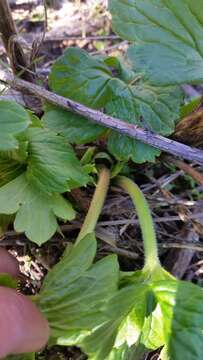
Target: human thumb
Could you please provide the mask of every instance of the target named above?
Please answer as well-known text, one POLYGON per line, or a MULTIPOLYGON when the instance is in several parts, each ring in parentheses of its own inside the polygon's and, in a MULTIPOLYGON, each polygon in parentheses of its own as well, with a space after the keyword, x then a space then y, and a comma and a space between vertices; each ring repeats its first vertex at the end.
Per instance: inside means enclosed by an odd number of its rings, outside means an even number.
POLYGON ((10 288, 0 287, 0 359, 10 354, 17 354, 36 351, 39 350, 47 343, 49 335, 49 327, 47 321, 39 311, 34 303, 33 303, 25 296, 10 288))

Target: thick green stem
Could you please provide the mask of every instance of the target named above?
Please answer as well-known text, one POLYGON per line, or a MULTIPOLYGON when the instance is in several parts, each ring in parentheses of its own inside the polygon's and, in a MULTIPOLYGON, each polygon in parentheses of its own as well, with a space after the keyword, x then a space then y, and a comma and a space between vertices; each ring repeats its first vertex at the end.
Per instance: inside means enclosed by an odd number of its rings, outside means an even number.
POLYGON ((125 177, 119 176, 117 180, 118 185, 122 187, 124 190, 128 192, 131 197, 136 209, 139 220, 143 238, 144 243, 144 247, 145 261, 144 270, 152 272, 156 268, 160 266, 158 255, 157 242, 153 222, 149 208, 148 204, 142 192, 136 184, 131 180, 125 177))
POLYGON ((96 187, 95 193, 94 193, 92 201, 84 222, 81 229, 76 241, 76 244, 89 233, 93 232, 94 231, 105 200, 109 185, 110 179, 110 173, 108 169, 106 168, 102 168, 99 175, 99 180, 96 187))

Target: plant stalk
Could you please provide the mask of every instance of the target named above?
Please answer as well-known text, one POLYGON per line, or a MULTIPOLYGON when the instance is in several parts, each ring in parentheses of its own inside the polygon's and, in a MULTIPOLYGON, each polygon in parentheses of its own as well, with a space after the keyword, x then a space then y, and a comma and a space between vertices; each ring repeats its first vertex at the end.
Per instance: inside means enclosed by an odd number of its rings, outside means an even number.
POLYGON ((123 176, 118 176, 117 181, 118 185, 122 187, 126 191, 128 192, 131 197, 137 212, 142 234, 144 245, 144 251, 145 257, 144 270, 148 271, 153 272, 155 268, 160 267, 160 262, 159 262, 157 242, 152 217, 149 208, 148 204, 142 192, 136 184, 131 180, 123 176))
POLYGON ((76 240, 76 244, 78 244, 88 233, 92 233, 95 229, 97 222, 103 207, 106 196, 108 190, 110 179, 110 173, 108 169, 104 167, 105 168, 102 168, 99 175, 99 179, 92 199, 90 207, 87 214, 84 222, 82 226, 79 234, 76 240))

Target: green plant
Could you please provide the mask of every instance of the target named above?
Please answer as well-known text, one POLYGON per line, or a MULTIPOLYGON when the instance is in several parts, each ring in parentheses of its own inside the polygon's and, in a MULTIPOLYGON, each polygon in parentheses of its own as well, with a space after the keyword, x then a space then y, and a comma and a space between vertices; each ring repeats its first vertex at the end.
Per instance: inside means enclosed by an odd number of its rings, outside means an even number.
POLYGON ((173 277, 162 268, 159 261, 157 251, 157 244, 153 226, 147 203, 138 187, 129 179, 122 177, 118 179, 118 184, 126 190, 130 195, 136 207, 141 226, 144 243, 145 263, 142 270, 131 273, 121 273, 118 292, 113 296, 104 308, 104 312, 108 318, 106 322, 92 332, 92 334, 85 338, 80 344, 90 359, 98 360, 107 359, 134 359, 136 348, 142 345, 147 349, 154 350, 163 347, 160 356, 162 360, 168 359, 177 360, 184 358, 188 359, 201 359, 203 340, 202 332, 203 324, 203 294, 202 289, 190 283, 178 280, 173 277))
MULTIPOLYGON (((122 177, 118 178, 118 184, 130 194, 137 210, 143 235, 145 256, 145 263, 142 270, 129 273, 119 271, 117 257, 109 256, 94 263, 96 252, 95 226, 105 198, 110 177, 108 171, 103 169, 89 212, 76 242, 67 248, 61 260, 46 277, 40 293, 33 298, 48 319, 52 330, 50 344, 80 346, 92 360, 117 360, 140 359, 145 350, 161 349, 160 359, 165 360, 201 360, 203 349, 203 290, 193 284, 177 280, 164 270, 159 261, 155 234, 147 203, 138 187, 129 179, 122 177)), ((186 83, 198 84, 203 82, 203 1, 184 0, 110 0, 109 5, 112 16, 114 31, 123 38, 132 42, 123 58, 91 56, 83 50, 71 47, 54 63, 49 79, 49 85, 53 91, 96 109, 103 109, 106 113, 168 137, 173 131, 182 111, 191 111, 196 103, 187 108, 181 109, 183 95, 179 85, 186 83)), ((24 231, 28 238, 40 245, 51 237, 57 229, 57 219, 70 220, 74 218, 75 212, 64 194, 73 188, 86 185, 89 179, 87 172, 95 168, 87 159, 92 159, 92 150, 87 152, 80 164, 69 143, 81 144, 91 142, 101 137, 106 140, 108 151, 119 161, 113 169, 116 175, 126 161, 131 160, 136 163, 153 160, 161 153, 156 149, 111 130, 95 125, 80 116, 46 104, 42 122, 32 114, 15 103, 0 100, 0 215, 0 229, 4 231, 6 224, 14 219, 15 231, 24 231)), ((1 285, 16 286, 3 274, 0 279, 1 285)), ((33 359, 35 354, 29 354, 24 359, 33 359)))
POLYGON ((96 242, 94 231, 108 188, 110 174, 106 168, 101 170, 99 181, 89 210, 80 232, 74 244, 67 247, 60 262, 49 272, 44 281, 40 294, 33 298, 48 320, 51 328, 50 345, 78 345, 87 353, 89 359, 96 360, 140 359, 143 351, 163 348, 160 356, 162 360, 169 359, 178 360, 183 358, 201 360, 203 337, 202 333, 203 325, 203 293, 201 288, 188 282, 178 280, 163 269, 159 262, 156 238, 152 220, 146 200, 136 184, 126 177, 117 177, 117 184, 129 193, 135 205, 143 236, 145 260, 143 269, 135 272, 120 272, 116 256, 108 256, 101 260, 93 263, 96 253, 96 242))
MULTIPOLYGON (((182 100, 182 94, 180 89, 172 87, 162 88, 154 87, 143 81, 142 76, 134 71, 133 71, 127 58, 119 60, 113 57, 108 58, 94 57, 90 55, 83 50, 76 48, 69 48, 54 64, 49 79, 49 84, 52 90, 59 94, 77 101, 95 109, 104 108, 106 113, 142 127, 146 127, 150 130, 165 135, 169 135, 174 131, 175 122, 179 117, 179 113, 182 100)), ((63 110, 47 104, 45 111, 43 119, 44 126, 61 134, 69 141, 76 144, 87 143, 103 136, 107 138, 107 146, 109 151, 117 160, 124 161, 133 160, 134 162, 141 163, 145 161, 154 161, 156 156, 160 154, 158 150, 142 143, 136 140, 120 134, 115 131, 106 129, 98 125, 92 126, 91 122, 85 120, 80 116, 63 110)))
POLYGON ((203 46, 202 42, 203 30, 203 5, 202 1, 185 0, 158 0, 154 1, 146 0, 131 0, 127 1, 119 0, 109 0, 109 6, 112 17, 114 30, 123 38, 137 43, 129 47, 128 53, 133 69, 143 74, 145 79, 151 84, 155 86, 168 86, 189 83, 193 84, 202 83, 203 79, 203 46))
MULTIPOLYGON (((109 9, 112 15, 113 30, 124 39, 132 42, 123 58, 92 56, 83 50, 75 48, 69 48, 53 65, 49 79, 50 88, 57 93, 96 109, 103 108, 106 113, 130 123, 145 127, 154 132, 168 136, 174 131, 175 124, 182 114, 180 110, 183 98, 179 85, 187 83, 195 84, 202 83, 203 75, 203 48, 202 44, 203 22, 202 14, 203 8, 201 1, 185 0, 159 0, 155 1, 145 0, 131 0, 127 1, 119 0, 109 0, 109 9)), ((126 161, 130 159, 135 162, 154 161, 156 156, 160 154, 158 150, 133 139, 97 125, 92 126, 91 122, 83 121, 82 117, 51 106, 47 106, 44 117, 45 126, 60 133, 73 143, 86 143, 104 135, 107 140, 107 147, 109 151, 118 161, 126 161)))
POLYGON ((33 353, 29 353, 31 354, 23 354, 17 355, 13 355, 6 357, 6 359, 4 360, 35 360, 35 354, 33 353))
MULTIPOLYGON (((179 119, 183 96, 178 84, 189 83, 202 83, 203 53, 201 37, 203 20, 201 14, 202 6, 201 2, 179 0, 178 4, 172 0, 143 1, 139 0, 109 0, 109 6, 112 16, 114 30, 122 37, 136 44, 131 44, 123 58, 91 56, 83 50, 76 48, 70 48, 54 63, 49 79, 49 85, 55 92, 94 108, 102 108, 107 113, 160 134, 169 135, 174 131, 175 123, 179 119)), ((83 169, 77 160, 68 142, 79 144, 87 143, 103 136, 106 141, 108 150, 121 163, 131 160, 139 164, 145 161, 154 161, 160 151, 136 140, 94 124, 80 116, 46 104, 42 123, 33 115, 15 103, 0 101, 1 116, 0 153, 0 214, 15 215, 14 224, 16 231, 24 231, 29 239, 41 244, 50 238, 57 229, 57 218, 67 221, 74 218, 74 211, 70 203, 60 195, 75 187, 85 185, 88 181, 87 171, 94 170, 93 166, 86 165, 83 169)), ((5 228, 5 218, 0 217, 0 228, 5 228)))
POLYGON ((36 300, 40 308, 48 320, 51 327, 51 343, 61 345, 71 345, 82 339, 92 332, 93 329, 101 324, 106 319, 102 311, 103 307, 108 300, 116 291, 119 278, 119 269, 116 256, 109 256, 93 264, 96 253, 97 246, 94 231, 98 218, 103 206, 104 199, 108 189, 110 174, 108 170, 104 168, 101 172, 99 181, 87 215, 79 234, 74 244, 67 247, 59 263, 50 271, 46 277, 39 295, 37 296, 36 300))
MULTIPOLYGON (((28 238, 40 245, 47 240, 54 234, 58 227, 56 218, 59 218, 65 221, 72 220, 75 216, 75 212, 70 202, 60 194, 70 191, 73 188, 85 185, 88 181, 88 177, 75 155, 71 147, 64 138, 51 131, 44 128, 39 120, 29 112, 19 105, 13 102, 0 100, 0 107, 1 116, 0 121, 1 131, 0 146, 0 214, 12 215, 15 214, 14 227, 17 232, 25 232, 28 238)), ((0 217, 1 226, 5 225, 5 217, 0 217)))
POLYGON ((174 360, 189 359, 200 360, 202 355, 203 337, 203 294, 202 289, 193 284, 176 279, 162 268, 158 258, 157 243, 152 220, 147 203, 140 189, 129 179, 125 177, 117 177, 117 184, 129 193, 136 208, 143 236, 145 260, 143 269, 135 272, 120 272, 117 261, 115 256, 108 256, 101 260, 93 263, 96 252, 96 242, 94 234, 94 229, 103 205, 109 182, 109 171, 103 169, 87 216, 75 243, 66 249, 61 260, 47 275, 40 293, 34 299, 47 318, 51 327, 51 333, 50 344, 69 345, 79 345, 91 360, 98 360, 141 359, 141 355, 144 351, 162 348, 160 358, 164 360, 169 359, 174 360))

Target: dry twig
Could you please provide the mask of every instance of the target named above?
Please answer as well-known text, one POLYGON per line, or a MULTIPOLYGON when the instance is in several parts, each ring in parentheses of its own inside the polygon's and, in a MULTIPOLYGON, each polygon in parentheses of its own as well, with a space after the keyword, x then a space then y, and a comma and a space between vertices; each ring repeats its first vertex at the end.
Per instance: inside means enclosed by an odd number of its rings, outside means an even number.
POLYGON ((29 93, 36 96, 64 109, 81 115, 88 119, 101 125, 115 130, 123 134, 141 141, 144 143, 152 146, 173 155, 179 156, 188 160, 195 161, 203 165, 203 151, 183 144, 164 137, 132 124, 120 120, 107 115, 99 111, 91 109, 81 104, 53 93, 39 86, 17 78, 7 72, 1 72, 0 77, 0 82, 8 84, 13 88, 25 93, 29 93))
POLYGON ((180 169, 182 170, 189 175, 198 183, 201 185, 203 185, 203 175, 195 169, 190 165, 180 160, 172 158, 173 157, 167 157, 167 161, 170 163, 172 163, 180 169))

